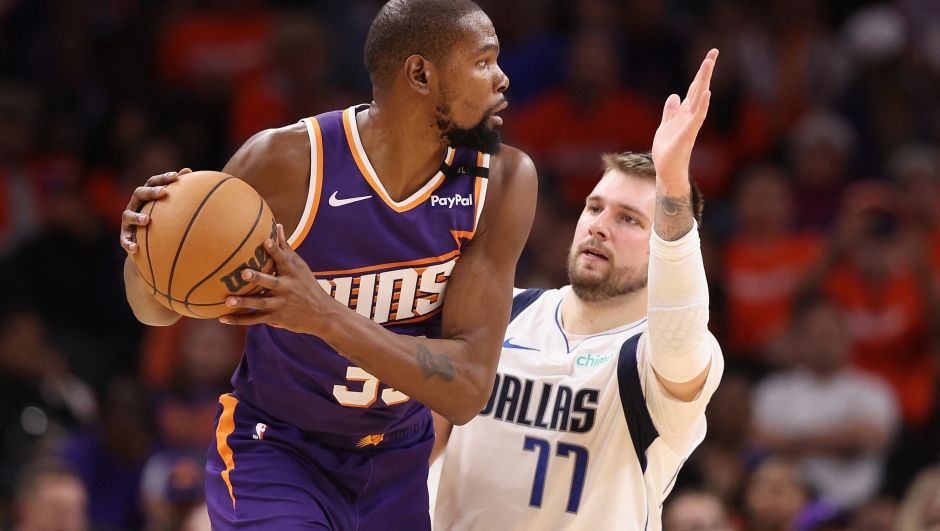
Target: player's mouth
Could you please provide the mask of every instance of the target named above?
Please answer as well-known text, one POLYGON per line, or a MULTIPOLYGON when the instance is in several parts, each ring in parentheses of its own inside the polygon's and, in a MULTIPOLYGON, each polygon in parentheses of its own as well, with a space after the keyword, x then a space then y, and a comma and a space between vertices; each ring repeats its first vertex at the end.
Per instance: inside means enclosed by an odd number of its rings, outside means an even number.
POLYGON ((588 246, 581 249, 581 256, 590 261, 606 262, 610 261, 608 257, 601 249, 592 246, 588 246))
POLYGON ((490 112, 490 116, 489 117, 492 122, 494 126, 500 126, 504 123, 502 117, 498 116, 496 113, 500 112, 508 106, 508 102, 504 99, 501 104, 500 104, 490 112))

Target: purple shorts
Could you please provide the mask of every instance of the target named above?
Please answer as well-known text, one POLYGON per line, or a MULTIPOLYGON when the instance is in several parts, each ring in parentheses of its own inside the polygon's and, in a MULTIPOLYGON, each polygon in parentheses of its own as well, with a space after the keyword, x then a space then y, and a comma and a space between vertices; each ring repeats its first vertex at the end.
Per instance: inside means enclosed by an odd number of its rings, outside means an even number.
POLYGON ((213 531, 307 529, 341 531, 427 531, 431 530, 427 487, 428 463, 435 436, 430 413, 414 426, 392 433, 351 441, 339 437, 306 433, 290 425, 275 421, 231 395, 222 395, 216 419, 216 436, 209 450, 206 471, 206 496, 213 531))

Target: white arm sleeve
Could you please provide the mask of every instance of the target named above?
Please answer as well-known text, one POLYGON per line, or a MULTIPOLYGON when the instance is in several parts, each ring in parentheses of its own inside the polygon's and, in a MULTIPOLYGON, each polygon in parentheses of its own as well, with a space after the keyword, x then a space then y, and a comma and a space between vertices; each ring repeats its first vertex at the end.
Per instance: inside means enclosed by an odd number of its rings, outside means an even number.
POLYGON ((648 318, 650 361, 657 373, 666 380, 677 383, 683 383, 694 379, 707 367, 712 358, 711 342, 706 341, 709 297, 697 226, 694 221, 690 232, 678 240, 670 242, 658 237, 654 229, 651 234, 648 285, 648 318))

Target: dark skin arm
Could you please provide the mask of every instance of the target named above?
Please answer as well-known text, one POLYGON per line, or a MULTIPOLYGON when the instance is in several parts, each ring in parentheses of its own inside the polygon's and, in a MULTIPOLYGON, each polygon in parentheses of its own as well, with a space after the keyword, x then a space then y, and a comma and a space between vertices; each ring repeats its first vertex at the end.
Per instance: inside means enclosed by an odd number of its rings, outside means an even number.
MULTIPOLYGON (((493 158, 485 205, 475 237, 465 246, 449 280, 443 310, 443 340, 398 335, 354 312, 325 293, 306 264, 287 244, 285 227, 279 227, 277 242, 268 240, 268 251, 276 263, 278 277, 247 270, 242 277, 269 290, 264 296, 228 298, 232 308, 259 310, 250 314, 224 316, 221 321, 239 325, 275 323, 291 331, 319 336, 349 360, 390 386, 433 409, 454 424, 465 424, 483 408, 490 393, 510 311, 515 266, 531 227, 537 193, 535 167, 524 153, 506 146, 500 156, 493 158)), ((280 193, 274 187, 284 174, 309 176, 309 141, 296 142, 303 145, 304 157, 294 156, 290 160, 306 161, 302 172, 287 166, 260 143, 255 147, 246 145, 223 170, 246 181, 259 191, 282 223, 295 225, 300 220, 285 220, 277 214, 281 205, 298 198, 298 194, 280 193)))
POLYGON ((136 189, 123 215, 120 243, 128 254, 123 270, 126 296, 135 316, 141 323, 153 326, 167 326, 177 322, 181 315, 167 308, 158 302, 141 277, 132 257, 139 249, 136 239, 136 227, 148 225, 151 219, 145 214, 139 213, 144 203, 165 197, 165 186, 177 180, 179 176, 191 173, 190 169, 186 168, 178 172, 173 172, 151 177, 143 186, 136 189))
MULTIPOLYGON (((265 198, 278 220, 290 227, 296 226, 303 211, 310 166, 309 141, 303 125, 294 124, 280 129, 266 130, 249 139, 222 171, 235 175, 250 184, 265 198)), ((128 254, 124 269, 126 298, 139 322, 153 326, 168 326, 178 321, 181 315, 160 304, 140 276, 131 256, 139 250, 136 240, 136 228, 150 223, 149 216, 138 212, 145 203, 165 196, 164 187, 192 171, 187 168, 177 172, 171 172, 151 177, 144 185, 136 189, 123 215, 120 243, 128 254)))

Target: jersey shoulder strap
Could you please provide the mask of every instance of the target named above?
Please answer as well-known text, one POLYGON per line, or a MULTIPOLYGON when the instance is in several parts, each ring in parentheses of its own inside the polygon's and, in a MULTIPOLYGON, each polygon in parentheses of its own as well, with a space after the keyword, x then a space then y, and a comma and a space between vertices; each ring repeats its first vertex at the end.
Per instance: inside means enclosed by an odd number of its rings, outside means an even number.
POLYGON ((510 322, 516 319, 524 310, 530 306, 544 293, 549 290, 542 288, 531 288, 523 291, 514 296, 513 298, 510 322))
POLYGON ((622 344, 618 360, 617 373, 620 397, 634 448, 642 470, 645 474, 647 466, 647 460, 646 451, 659 436, 651 417, 642 390, 637 361, 637 352, 638 342, 641 334, 637 334, 622 344))

